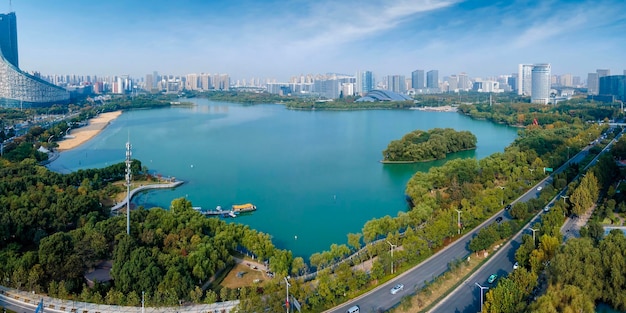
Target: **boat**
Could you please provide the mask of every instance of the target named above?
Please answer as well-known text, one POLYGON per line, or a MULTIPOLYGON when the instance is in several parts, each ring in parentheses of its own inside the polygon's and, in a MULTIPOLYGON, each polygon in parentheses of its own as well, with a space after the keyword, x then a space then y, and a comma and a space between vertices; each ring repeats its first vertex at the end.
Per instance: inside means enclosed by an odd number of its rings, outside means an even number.
POLYGON ((237 216, 234 212, 230 211, 228 214, 228 216, 232 217, 230 218, 235 218, 237 216))
POLYGON ((237 205, 233 205, 232 208, 232 212, 234 212, 236 214, 245 212, 249 212, 254 211, 257 209, 256 206, 250 203, 246 203, 246 204, 237 205))

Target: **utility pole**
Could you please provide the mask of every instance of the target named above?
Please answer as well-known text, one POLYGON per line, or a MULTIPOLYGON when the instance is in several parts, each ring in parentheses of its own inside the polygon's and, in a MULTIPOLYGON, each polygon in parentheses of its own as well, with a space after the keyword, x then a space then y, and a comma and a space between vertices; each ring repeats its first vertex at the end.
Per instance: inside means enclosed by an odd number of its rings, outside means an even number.
POLYGON ((490 288, 488 287, 484 287, 477 283, 477 282, 475 283, 480 289, 480 312, 484 311, 483 310, 483 290, 487 290, 490 288))

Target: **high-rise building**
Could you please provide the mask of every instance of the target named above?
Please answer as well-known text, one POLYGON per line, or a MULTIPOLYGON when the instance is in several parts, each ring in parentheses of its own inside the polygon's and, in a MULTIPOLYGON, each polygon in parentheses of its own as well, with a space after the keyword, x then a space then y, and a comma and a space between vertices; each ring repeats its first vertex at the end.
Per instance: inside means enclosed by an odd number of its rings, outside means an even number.
POLYGON ((438 70, 430 70, 432 71, 428 71, 426 75, 426 87, 430 89, 438 89, 439 87, 439 81, 438 74, 438 70))
POLYGON ((6 14, 0 14, 0 106, 11 107, 34 107, 45 106, 55 104, 65 104, 69 103, 70 95, 68 91, 63 88, 54 85, 42 79, 24 72, 19 69, 18 57, 17 34, 16 17, 14 12, 6 14))
POLYGON ((545 104, 549 104, 550 89, 551 87, 550 82, 551 74, 550 76, 551 68, 550 64, 534 64, 532 71, 532 76, 531 103, 545 104))
POLYGON ((531 96, 532 84, 532 74, 533 64, 519 64, 518 68, 517 91, 518 95, 527 96, 531 96))
POLYGON ((411 79, 412 77, 411 84, 411 88, 416 90, 425 88, 424 74, 424 70, 416 70, 412 72, 411 79))
POLYGON ((19 69, 18 54, 17 32, 16 23, 16 16, 14 12, 9 13, 0 15, 0 34, 3 34, 0 37, 0 50, 4 58, 11 64, 15 67, 19 69))
POLYGON ((358 71, 356 77, 355 93, 361 96, 363 96, 375 88, 375 83, 373 73, 370 71, 358 71))
POLYGON ((610 69, 597 69, 596 72, 598 74, 598 78, 600 78, 605 76, 609 76, 610 74, 610 69))
POLYGON ((518 84, 518 73, 513 73, 512 75, 507 78, 507 83, 509 87, 510 85, 511 90, 513 90, 517 92, 518 84))
POLYGON ((560 80, 559 82, 560 86, 570 87, 574 86, 573 82, 573 78, 572 74, 564 74, 560 76, 560 80))
POLYGON ((588 73, 587 84, 587 94, 590 95, 598 95, 599 93, 599 81, 598 74, 596 73, 588 73))
POLYGON ((472 89, 472 84, 468 76, 465 72, 461 72, 463 73, 458 74, 458 89, 464 91, 468 91, 471 87, 472 89))
POLYGON ((599 78, 599 94, 602 96, 613 96, 614 98, 623 102, 626 101, 626 75, 607 75, 599 78))
POLYGON ((154 78, 152 74, 146 74, 145 83, 145 90, 149 92, 153 89, 154 82, 154 78))
POLYGON ((197 90, 201 89, 198 87, 200 86, 199 82, 199 78, 197 74, 187 74, 186 78, 186 82, 185 87, 187 90, 197 90))
POLYGON ((458 92, 459 89, 459 85, 458 78, 456 75, 452 75, 448 77, 444 77, 443 82, 444 80, 444 84, 443 91, 454 92, 458 92))
POLYGON ((405 86, 405 76, 401 75, 392 75, 387 77, 387 90, 402 94, 406 92, 405 86))

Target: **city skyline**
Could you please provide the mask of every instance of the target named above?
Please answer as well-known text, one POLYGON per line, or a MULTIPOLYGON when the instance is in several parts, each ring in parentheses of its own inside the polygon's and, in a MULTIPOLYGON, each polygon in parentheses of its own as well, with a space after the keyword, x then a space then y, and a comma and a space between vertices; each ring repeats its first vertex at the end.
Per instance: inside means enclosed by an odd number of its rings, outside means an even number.
POLYGON ((355 75, 358 70, 370 70, 378 76, 403 75, 409 77, 415 69, 438 70, 441 76, 464 72, 473 77, 485 77, 516 73, 519 63, 552 63, 552 73, 569 73, 583 77, 601 67, 620 73, 626 66, 619 54, 626 46, 620 35, 626 30, 625 20, 620 14, 626 3, 610 0, 597 2, 583 1, 555 1, 529 4, 522 1, 509 4, 486 5, 481 1, 386 1, 346 1, 339 3, 325 0, 313 2, 243 1, 237 2, 213 1, 209 4, 202 1, 154 1, 149 4, 118 1, 95 2, 65 1, 63 7, 54 2, 36 0, 0 5, 2 12, 16 11, 17 19, 20 67, 26 71, 37 71, 43 74, 69 74, 113 76, 128 74, 134 77, 142 77, 154 71, 179 75, 190 73, 228 73, 233 79, 274 78, 282 82, 298 74, 335 72, 355 75))

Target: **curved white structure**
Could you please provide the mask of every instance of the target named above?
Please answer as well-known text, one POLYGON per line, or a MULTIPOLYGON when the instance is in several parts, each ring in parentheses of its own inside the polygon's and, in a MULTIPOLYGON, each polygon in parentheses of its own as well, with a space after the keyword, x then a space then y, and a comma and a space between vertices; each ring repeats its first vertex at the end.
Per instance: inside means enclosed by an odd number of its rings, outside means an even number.
POLYGON ((0 14, 0 106, 5 107, 37 107, 46 106, 54 104, 65 104, 69 103, 70 95, 68 91, 63 88, 54 85, 41 79, 21 71, 18 66, 16 18, 14 12, 7 14, 0 14))

